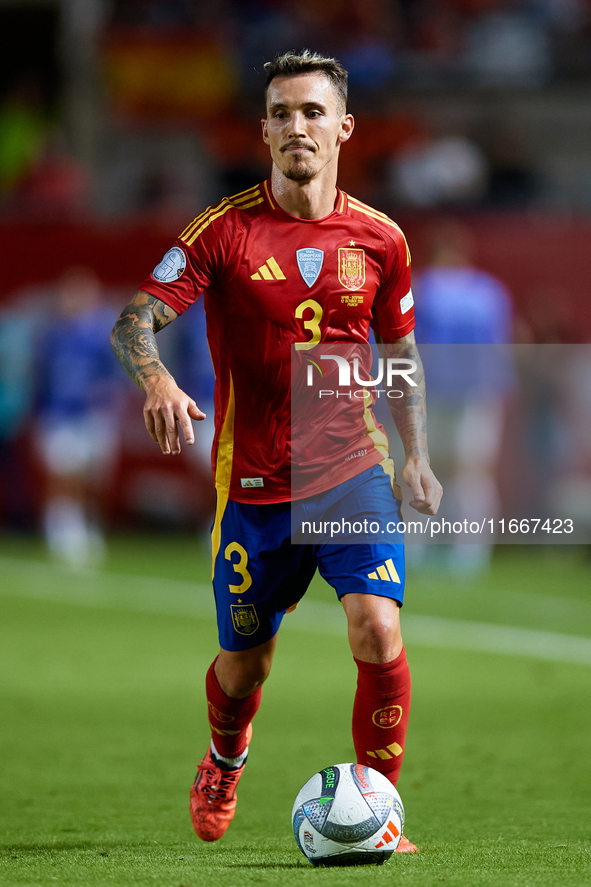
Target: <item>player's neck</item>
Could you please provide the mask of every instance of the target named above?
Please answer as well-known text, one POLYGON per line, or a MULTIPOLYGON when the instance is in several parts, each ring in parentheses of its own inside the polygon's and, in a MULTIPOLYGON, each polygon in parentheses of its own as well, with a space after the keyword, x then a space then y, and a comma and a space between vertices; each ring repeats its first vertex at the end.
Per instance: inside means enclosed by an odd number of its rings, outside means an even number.
POLYGON ((273 195, 280 208, 294 217, 305 219, 319 219, 327 216, 334 210, 337 194, 336 183, 332 175, 328 181, 320 176, 306 182, 288 180, 275 165, 272 170, 271 181, 273 195))

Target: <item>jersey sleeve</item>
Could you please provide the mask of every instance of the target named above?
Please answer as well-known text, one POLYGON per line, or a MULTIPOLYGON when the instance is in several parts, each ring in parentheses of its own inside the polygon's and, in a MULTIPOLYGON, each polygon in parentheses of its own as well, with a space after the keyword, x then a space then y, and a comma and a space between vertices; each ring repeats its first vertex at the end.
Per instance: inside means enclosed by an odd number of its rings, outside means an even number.
POLYGON ((410 252, 402 231, 398 230, 384 238, 386 251, 384 265, 384 275, 373 304, 372 329, 386 341, 403 337, 415 328, 414 304, 411 286, 411 265, 410 252))
POLYGON ((141 284, 140 289, 159 299, 180 315, 187 310, 205 289, 212 285, 223 274, 236 239, 235 218, 232 206, 228 202, 227 209, 210 208, 194 220, 177 239, 148 277, 141 284))

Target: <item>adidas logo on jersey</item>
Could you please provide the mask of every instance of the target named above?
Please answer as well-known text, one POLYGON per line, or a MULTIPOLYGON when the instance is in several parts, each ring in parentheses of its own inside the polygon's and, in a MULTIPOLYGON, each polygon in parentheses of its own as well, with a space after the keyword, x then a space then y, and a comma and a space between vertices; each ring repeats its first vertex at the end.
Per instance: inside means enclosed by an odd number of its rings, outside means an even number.
POLYGON ((375 580, 379 580, 391 582, 401 583, 401 581, 391 558, 390 558, 384 564, 377 567, 376 570, 368 574, 368 578, 375 580))
POLYGON ((256 280, 285 280, 286 277, 274 257, 269 257, 263 265, 259 267, 258 271, 251 275, 251 279, 256 280))

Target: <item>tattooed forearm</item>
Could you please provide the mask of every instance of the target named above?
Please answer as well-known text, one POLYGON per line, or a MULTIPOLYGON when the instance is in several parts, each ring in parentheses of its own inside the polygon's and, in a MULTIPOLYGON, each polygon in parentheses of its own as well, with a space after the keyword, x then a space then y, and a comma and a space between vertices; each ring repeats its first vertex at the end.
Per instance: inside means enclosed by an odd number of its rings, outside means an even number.
POLYGON ((389 407, 404 447, 407 458, 419 456, 428 459, 425 378, 422 363, 414 337, 414 332, 394 343, 386 343, 376 334, 376 339, 381 354, 385 357, 402 358, 414 361, 418 367, 411 376, 417 387, 412 387, 404 380, 400 385, 405 397, 397 398, 387 397, 389 407))
POLYGON ((122 312, 111 333, 111 344, 121 364, 130 377, 142 388, 145 380, 150 376, 163 374, 171 378, 170 374, 161 362, 154 335, 178 316, 175 311, 158 299, 140 290, 122 312))

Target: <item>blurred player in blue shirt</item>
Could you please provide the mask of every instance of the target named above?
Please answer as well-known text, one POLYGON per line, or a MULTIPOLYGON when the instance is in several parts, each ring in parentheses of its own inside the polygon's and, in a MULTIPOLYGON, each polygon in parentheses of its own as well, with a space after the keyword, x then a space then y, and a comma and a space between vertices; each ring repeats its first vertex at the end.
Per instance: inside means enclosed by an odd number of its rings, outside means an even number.
POLYGON ((39 344, 38 363, 38 449, 46 474, 44 530, 48 546, 54 556, 73 566, 86 566, 100 560, 104 552, 104 543, 100 525, 100 492, 104 478, 117 452, 119 440, 119 384, 115 372, 115 363, 107 341, 112 319, 112 312, 102 304, 100 285, 93 272, 84 268, 71 268, 59 281, 56 308, 45 327, 39 344))
MULTIPOLYGON (((435 469, 447 492, 443 517, 453 520, 486 521, 499 516, 500 500, 495 475, 504 424, 504 404, 512 383, 511 356, 506 346, 512 342, 512 299, 501 280, 471 264, 472 238, 466 226, 454 220, 439 222, 432 236, 430 265, 419 276, 414 286, 417 340, 423 345, 440 347, 423 347, 422 353, 429 394, 429 425, 435 469)), ((492 549, 491 544, 473 539, 452 545, 430 548, 429 557, 440 568, 442 559, 452 571, 474 573, 487 569, 492 549)), ((423 546, 419 552, 424 563, 428 555, 423 546)))

